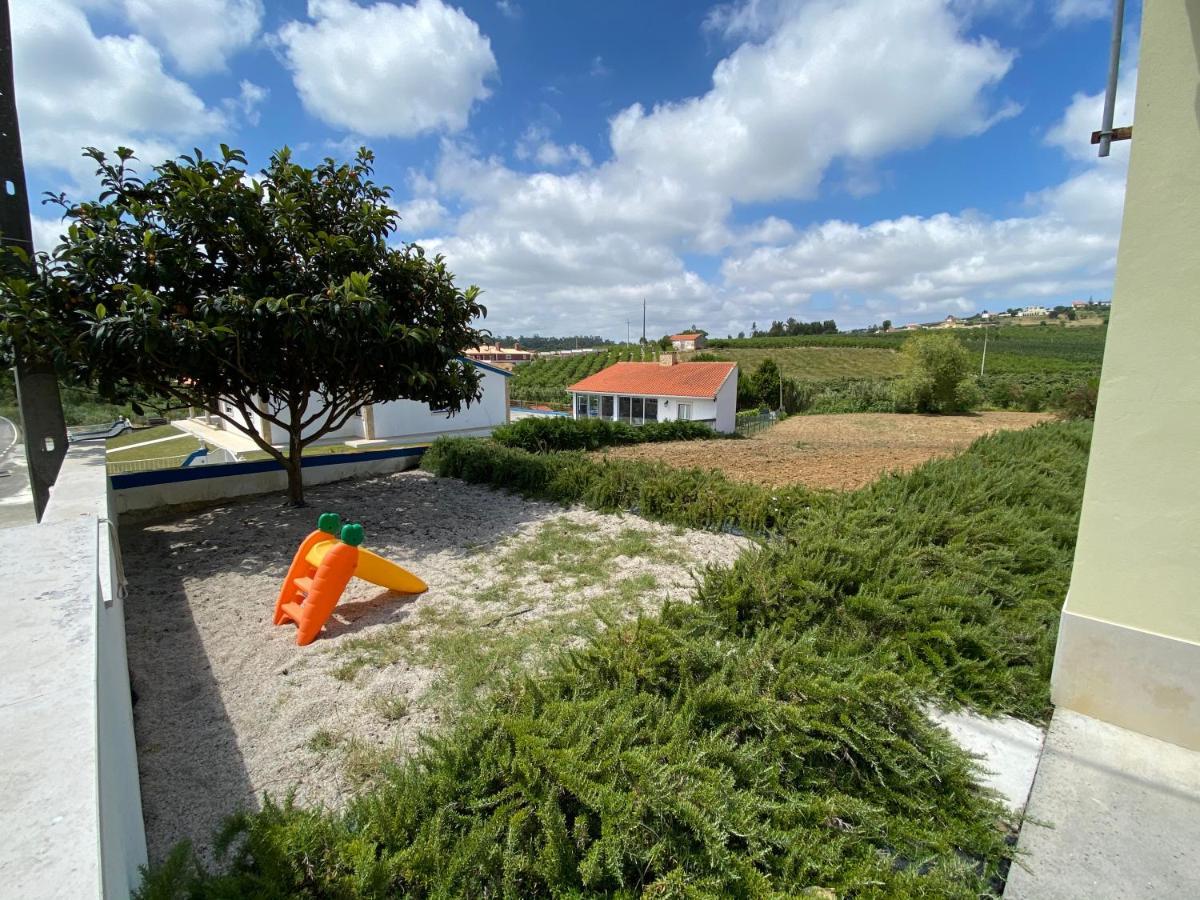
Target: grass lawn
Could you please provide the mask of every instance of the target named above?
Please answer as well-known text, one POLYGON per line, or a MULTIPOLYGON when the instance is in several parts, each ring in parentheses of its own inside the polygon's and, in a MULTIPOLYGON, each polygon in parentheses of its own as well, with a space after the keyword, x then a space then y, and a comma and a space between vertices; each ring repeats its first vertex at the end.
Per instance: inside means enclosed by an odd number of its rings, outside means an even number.
POLYGON ((200 448, 201 444, 197 438, 170 425, 166 425, 143 430, 109 439, 106 460, 109 464, 145 460, 171 460, 188 454, 200 448), (142 441, 157 440, 159 442, 141 446, 135 446, 142 441), (140 441, 134 439, 140 437, 140 441))
POLYGON ((175 436, 186 436, 185 432, 173 425, 168 424, 148 428, 136 429, 116 437, 107 439, 106 446, 109 452, 142 442, 175 436))
MULTIPOLYGON (((308 446, 301 454, 306 457, 346 453, 359 453, 368 452, 412 445, 404 443, 363 446, 353 446, 343 443, 333 443, 308 446)), ((241 454, 242 461, 260 460, 271 458, 265 451, 255 451, 241 454)))

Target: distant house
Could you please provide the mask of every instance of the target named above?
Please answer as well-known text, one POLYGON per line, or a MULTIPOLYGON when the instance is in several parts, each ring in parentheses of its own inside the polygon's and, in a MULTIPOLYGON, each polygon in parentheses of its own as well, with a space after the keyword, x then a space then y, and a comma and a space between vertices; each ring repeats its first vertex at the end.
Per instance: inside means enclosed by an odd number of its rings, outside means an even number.
POLYGON ((671 335, 669 339, 674 349, 678 351, 689 351, 702 349, 704 345, 704 335, 700 333, 690 332, 671 335))
POLYGON ((1077 310, 1082 309, 1086 309, 1089 305, 1089 301, 1080 300, 1072 301, 1072 308, 1077 310))
POLYGON ((706 422, 719 432, 730 433, 735 430, 738 369, 735 362, 679 362, 675 353, 663 353, 658 362, 618 362, 570 386, 573 397, 573 414, 575 418, 600 418, 640 425, 647 422, 685 420, 706 422))
POLYGON ((1042 306, 1029 306, 1022 309, 1018 315, 1021 317, 1044 317, 1049 315, 1050 310, 1042 306))
POLYGON ((985 310, 980 314, 979 318, 986 321, 993 318, 993 315, 989 311, 985 310))
MULTIPOLYGON (((512 377, 511 373, 494 365, 462 357, 482 372, 481 397, 456 413, 432 409, 428 404, 410 400, 397 400, 365 406, 340 428, 325 435, 322 439, 353 443, 378 441, 424 443, 443 435, 466 436, 486 436, 496 427, 509 421, 508 379, 512 377)), ((223 410, 226 414, 242 420, 272 444, 286 444, 288 433, 256 413, 246 417, 233 405, 224 405, 223 410)), ((208 423, 221 428, 231 428, 223 419, 213 416, 204 418, 208 423)))
POLYGON ((470 359, 479 361, 495 363, 513 363, 528 362, 535 358, 535 353, 518 347, 506 348, 499 345, 484 345, 479 347, 467 350, 463 355, 470 359))

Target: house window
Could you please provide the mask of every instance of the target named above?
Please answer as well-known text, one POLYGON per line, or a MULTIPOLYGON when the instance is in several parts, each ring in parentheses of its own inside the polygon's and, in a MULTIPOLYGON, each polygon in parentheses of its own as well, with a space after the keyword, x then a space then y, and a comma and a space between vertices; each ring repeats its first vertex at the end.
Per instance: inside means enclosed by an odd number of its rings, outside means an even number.
POLYGON ((598 396, 589 396, 588 411, 588 417, 599 417, 600 415, 601 398, 598 396))
POLYGON ((630 422, 631 397, 618 397, 618 417, 620 421, 630 422))
POLYGON ((682 420, 690 420, 692 416, 692 405, 689 403, 679 403, 677 406, 677 419, 682 420))
POLYGON ((644 415, 644 422, 656 422, 658 419, 658 398, 648 398, 645 400, 644 415))
POLYGON ((613 419, 613 397, 607 395, 602 398, 602 417, 608 420, 613 419))
POLYGON ((586 395, 578 394, 576 396, 576 414, 577 418, 583 418, 587 417, 588 399, 586 395))

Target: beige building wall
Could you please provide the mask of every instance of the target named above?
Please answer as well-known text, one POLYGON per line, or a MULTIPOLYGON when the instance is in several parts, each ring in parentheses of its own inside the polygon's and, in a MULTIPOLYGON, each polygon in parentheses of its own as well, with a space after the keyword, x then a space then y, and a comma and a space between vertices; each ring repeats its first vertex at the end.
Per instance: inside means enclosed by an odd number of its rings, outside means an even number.
POLYGON ((1200 750, 1200 0, 1155 0, 1144 4, 1134 130, 1108 340, 1072 580, 1062 620, 1053 681, 1054 703, 1178 744, 1200 750))

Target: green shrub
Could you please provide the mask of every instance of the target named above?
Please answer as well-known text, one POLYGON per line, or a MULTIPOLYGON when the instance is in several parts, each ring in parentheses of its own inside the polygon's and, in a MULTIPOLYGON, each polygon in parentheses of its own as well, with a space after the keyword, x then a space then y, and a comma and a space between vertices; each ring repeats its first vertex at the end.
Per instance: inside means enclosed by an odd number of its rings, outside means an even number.
POLYGON ((594 450, 609 446, 654 442, 711 439, 722 436, 704 423, 678 420, 650 423, 640 426, 633 426, 626 423, 595 418, 575 419, 560 416, 548 417, 529 417, 494 429, 492 439, 505 446, 540 453, 570 450, 594 450))
POLYGON ((893 394, 896 410, 908 412, 958 413, 966 411, 979 402, 979 396, 971 382, 969 354, 960 342, 951 335, 943 333, 928 333, 909 338, 901 348, 904 359, 905 375, 894 385, 893 394))
POLYGON ((443 438, 436 441, 422 458, 422 467, 441 476, 504 487, 528 497, 564 503, 582 503, 602 511, 633 511, 647 518, 688 527, 767 535, 799 524, 815 504, 824 502, 824 496, 797 485, 772 490, 725 479, 720 473, 678 469, 660 463, 596 458, 577 452, 537 453, 501 446, 491 441, 466 438, 443 438))
POLYGON ((1097 405, 1100 380, 1097 376, 1065 393, 1063 398, 1062 409, 1065 417, 1075 419, 1094 419, 1097 405))

